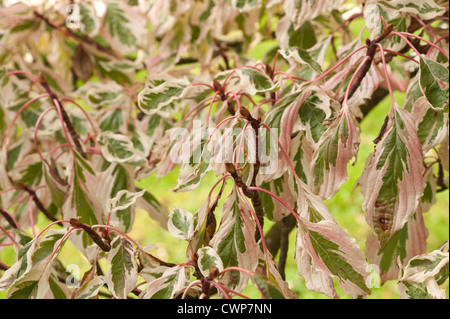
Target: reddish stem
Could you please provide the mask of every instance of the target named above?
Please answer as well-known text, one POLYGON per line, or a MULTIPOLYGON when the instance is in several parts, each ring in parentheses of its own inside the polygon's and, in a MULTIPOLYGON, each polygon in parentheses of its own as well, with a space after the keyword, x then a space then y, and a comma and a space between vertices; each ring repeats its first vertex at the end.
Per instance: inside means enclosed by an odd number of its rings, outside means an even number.
POLYGON ((0 230, 2 230, 6 235, 11 240, 14 245, 16 245, 20 250, 21 246, 18 242, 17 244, 17 242, 9 233, 9 231, 8 231, 0 225, 0 230))
MULTIPOLYGON (((381 52, 381 56, 383 64, 383 67, 387 84, 389 93, 390 95, 392 106, 396 105, 396 103, 395 98, 394 98, 392 89, 388 74, 387 69, 387 67, 385 59, 384 52, 383 48, 381 44, 377 43, 377 45, 379 48, 381 52)), ((393 109, 393 107, 390 108, 393 109)))
POLYGON ((207 83, 192 83, 189 85, 194 86, 205 86, 209 88, 214 91, 215 91, 215 88, 211 85, 207 83))
POLYGON ((413 45, 406 38, 406 36, 414 37, 417 38, 422 41, 425 42, 441 52, 446 58, 449 58, 449 56, 447 52, 432 42, 429 41, 417 35, 411 33, 405 32, 392 32, 391 35, 397 35, 401 37, 416 51, 417 51, 413 45))
POLYGON ((364 59, 364 61, 359 65, 357 69, 353 74, 348 84, 345 94, 343 102, 343 109, 348 107, 347 104, 349 96, 350 91, 352 87, 352 85, 355 79, 360 73, 361 69, 366 66, 365 62, 370 58, 366 56, 364 59))
POLYGON ((254 186, 251 186, 247 188, 250 190, 261 191, 266 193, 276 199, 284 206, 295 216, 297 220, 300 220, 300 216, 285 202, 279 197, 275 194, 263 188, 254 186))
POLYGON ((224 295, 225 299, 232 299, 229 295, 224 288, 226 287, 222 285, 213 281, 210 281, 209 283, 214 286, 224 295))
POLYGON ((413 58, 402 53, 394 51, 388 49, 384 49, 384 51, 390 54, 391 54, 403 57, 418 64, 419 64, 419 62, 413 58))
POLYGON ((310 84, 314 84, 328 75, 335 70, 340 66, 352 56, 358 52, 363 49, 367 49, 367 46, 362 46, 350 53, 350 54, 340 61, 333 67, 327 71, 319 77, 310 82, 312 83, 310 84))

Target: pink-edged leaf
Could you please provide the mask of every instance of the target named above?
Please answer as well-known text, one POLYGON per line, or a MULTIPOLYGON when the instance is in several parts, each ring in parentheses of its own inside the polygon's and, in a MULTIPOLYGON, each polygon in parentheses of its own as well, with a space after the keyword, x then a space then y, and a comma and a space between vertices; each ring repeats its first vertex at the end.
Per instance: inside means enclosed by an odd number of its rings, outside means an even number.
POLYGON ((278 266, 270 252, 267 252, 267 255, 260 258, 264 258, 266 267, 265 271, 267 275, 269 282, 281 291, 286 299, 296 299, 297 295, 289 288, 288 282, 283 279, 278 269, 278 266))
POLYGON ((311 290, 324 294, 330 298, 335 299, 338 297, 334 286, 334 282, 327 272, 318 267, 316 267, 312 260, 311 255, 304 249, 301 246, 297 245, 295 255, 298 266, 298 274, 304 278, 306 287, 311 290))
MULTIPOLYGON (((262 183, 260 186, 281 198, 284 202, 293 207, 296 200, 296 196, 291 185, 292 183, 292 178, 289 178, 288 172, 284 174, 284 175, 267 183, 262 183)), ((274 221, 278 221, 291 213, 286 208, 286 207, 277 200, 271 196, 266 193, 260 192, 260 197, 264 207, 264 211, 266 215, 270 220, 274 221)))
POLYGON ((314 190, 324 199, 328 199, 335 195, 339 188, 348 178, 347 167, 348 162, 357 154, 360 141, 359 132, 359 126, 353 115, 348 111, 344 111, 330 126, 318 142, 318 146, 314 153, 312 168, 314 175, 314 190))
POLYGON ((394 233, 401 229, 415 211, 419 200, 423 193, 424 185, 422 176, 423 160, 422 150, 411 114, 395 105, 393 114, 388 117, 385 131, 381 133, 382 139, 376 146, 374 153, 368 161, 364 170, 359 180, 364 196, 363 208, 367 222, 377 236, 381 249, 394 233))
MULTIPOLYGON (((222 213, 222 218, 219 228, 210 242, 211 246, 217 251, 223 262, 223 267, 240 267, 254 272, 258 264, 258 256, 260 248, 256 242, 254 234, 256 226, 254 220, 250 218, 250 213, 237 194, 234 188, 223 206, 222 213)), ((249 276, 243 273, 236 271, 228 271, 221 278, 221 282, 231 288, 237 291, 244 289, 248 282, 249 276)))
POLYGON ((379 273, 382 284, 389 280, 397 279, 399 270, 397 262, 399 261, 403 264, 405 264, 414 256, 425 253, 426 249, 426 240, 428 235, 428 231, 423 221, 422 212, 417 211, 410 219, 401 230, 397 231, 389 240, 382 249, 379 249, 378 242, 376 235, 373 233, 368 236, 366 243, 366 250, 370 263, 379 266, 379 273))
POLYGON ((299 274, 303 276, 311 289, 325 294, 332 298, 337 297, 331 282, 327 277, 336 279, 339 285, 347 294, 356 295, 366 295, 372 293, 367 285, 368 269, 368 263, 356 240, 349 235, 347 230, 338 225, 330 213, 322 198, 314 194, 301 180, 297 179, 299 189, 297 202, 298 212, 297 222, 298 226, 296 251, 295 255, 299 274))
POLYGON ((398 262, 404 265, 413 257, 426 252, 427 245, 426 241, 429 233, 424 223, 423 214, 429 210, 431 206, 436 200, 435 196, 436 192, 436 178, 431 169, 427 169, 424 174, 425 187, 423 196, 421 197, 415 213, 410 218, 403 228, 393 235, 382 249, 379 248, 377 237, 374 233, 370 234, 366 241, 366 252, 370 263, 378 266, 380 278, 382 283, 391 280, 397 279, 399 271, 398 262))
MULTIPOLYGON (((311 257, 311 262, 318 268, 324 272, 329 276, 336 279, 340 287, 344 290, 346 294, 357 295, 366 295, 371 293, 371 289, 367 287, 368 265, 363 252, 362 252, 355 239, 350 236, 346 230, 341 227, 333 220, 322 220, 316 223, 302 219, 297 235, 297 245, 306 250, 311 257)), ((302 250, 296 253, 297 262, 301 265, 301 260, 302 250)), ((325 290, 330 293, 329 282, 323 281, 325 290)), ((322 281, 325 277, 319 272, 318 272, 322 281)))

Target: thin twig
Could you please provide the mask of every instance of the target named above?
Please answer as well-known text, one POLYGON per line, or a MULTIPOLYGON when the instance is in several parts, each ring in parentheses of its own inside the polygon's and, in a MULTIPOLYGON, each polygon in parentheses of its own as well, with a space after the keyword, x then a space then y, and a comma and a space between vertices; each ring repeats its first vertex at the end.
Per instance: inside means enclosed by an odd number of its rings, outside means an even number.
POLYGON ((41 73, 40 79, 40 83, 46 91, 57 109, 61 112, 62 118, 71 136, 77 150, 80 155, 84 158, 86 158, 86 154, 82 148, 78 133, 76 131, 69 117, 57 95, 52 91, 45 78, 41 73))

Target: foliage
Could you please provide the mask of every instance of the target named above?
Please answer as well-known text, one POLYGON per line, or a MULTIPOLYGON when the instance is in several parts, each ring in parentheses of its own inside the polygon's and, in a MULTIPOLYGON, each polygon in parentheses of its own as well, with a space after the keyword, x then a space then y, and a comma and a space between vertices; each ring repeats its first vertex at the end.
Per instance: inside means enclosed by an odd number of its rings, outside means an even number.
POLYGON ((253 285, 261 298, 302 298, 285 278, 286 259, 293 258, 306 287, 329 298, 370 296, 374 287, 374 268, 381 285, 396 280, 400 298, 444 298, 449 264, 448 241, 437 247, 427 247, 428 230, 423 217, 436 201, 436 194, 448 189, 449 93, 448 0, 344 1, 275 0, 267 1, 129 1, 64 1, 35 3, 2 0, 0 6, 0 249, 14 248, 14 261, 0 261, 0 288, 8 298, 202 298, 248 298, 243 291, 253 285), (361 207, 370 230, 363 250, 354 235, 341 225, 327 203, 336 196, 349 177, 349 166, 357 160, 366 162, 354 186, 364 197, 361 207), (186 251, 181 264, 155 256, 153 243, 142 243, 131 236, 137 210, 143 210, 186 251), (195 212, 179 206, 171 210, 155 193, 158 185, 141 186, 150 178, 159 179, 175 172, 179 175, 171 192, 195 195, 209 176, 214 175, 214 183, 195 212), (64 245, 72 245, 88 260, 90 268, 74 282, 60 253, 64 245), (362 121, 386 97, 391 105, 378 123, 379 131, 373 143, 362 140, 362 121), (368 158, 357 158, 361 147, 374 147, 368 158), (395 98, 394 91, 404 92, 403 102, 395 98), (294 238, 293 256, 288 248, 294 238), (355 30, 354 23, 365 26, 355 30))

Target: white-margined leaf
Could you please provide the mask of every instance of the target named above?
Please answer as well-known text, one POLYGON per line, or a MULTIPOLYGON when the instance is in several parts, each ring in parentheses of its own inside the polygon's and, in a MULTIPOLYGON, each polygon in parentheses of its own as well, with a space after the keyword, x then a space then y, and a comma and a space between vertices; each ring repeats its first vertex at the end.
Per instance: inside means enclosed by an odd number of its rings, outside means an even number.
POLYGON ((244 67, 236 69, 222 72, 216 75, 216 79, 221 79, 225 78, 231 73, 233 73, 229 80, 227 84, 227 89, 234 90, 233 88, 237 88, 241 89, 246 93, 252 96, 258 93, 263 92, 275 91, 279 86, 272 81, 272 79, 263 71, 255 68, 244 67))
POLYGON ((183 240, 187 240, 191 238, 194 232, 194 227, 193 214, 185 210, 176 208, 172 210, 169 216, 169 221, 168 219, 167 227, 170 233, 173 237, 178 238, 183 240))
POLYGON ((449 69, 438 63, 434 61, 421 57, 420 62, 420 85, 425 96, 430 104, 435 108, 442 109, 448 103, 449 97, 449 69))
POLYGON ((447 241, 442 247, 429 253, 420 255, 413 257, 403 269, 399 281, 399 295, 405 299, 445 299, 446 297, 445 290, 439 287, 449 278, 449 242, 447 241))
POLYGON ((111 250, 108 254, 108 259, 110 263, 110 268, 108 272, 105 276, 105 281, 109 289, 114 296, 119 299, 126 299, 127 295, 135 288, 138 277, 138 266, 134 254, 135 250, 132 244, 127 240, 119 236, 111 242, 111 250))
POLYGON ((140 91, 137 98, 139 107, 144 113, 151 115, 158 114, 166 117, 173 109, 172 103, 182 98, 184 89, 190 84, 188 80, 184 78, 175 78, 169 75, 161 75, 159 76, 153 76, 147 79, 144 89, 140 91))
POLYGON ((202 274, 205 277, 209 276, 210 273, 213 268, 217 268, 217 269, 220 273, 224 268, 221 258, 213 248, 206 246, 208 247, 203 247, 198 250, 198 261, 197 263, 202 274))
POLYGON ((168 268, 160 277, 150 282, 147 287, 139 296, 140 299, 171 299, 184 288, 189 284, 189 272, 186 266, 175 266, 171 268, 168 268))
POLYGON ((77 288, 74 289, 71 296, 71 299, 87 299, 96 297, 98 293, 105 283, 104 276, 96 276, 97 272, 97 266, 95 263, 90 269, 85 272, 81 280, 78 284, 77 288))
POLYGON ((146 159, 145 153, 141 150, 136 147, 131 138, 126 135, 110 132, 112 131, 104 131, 98 138, 98 139, 102 153, 106 160, 113 163, 115 162, 119 163, 142 164, 146 159))
POLYGON ((79 23, 80 31, 88 36, 93 37, 98 34, 100 27, 100 22, 95 9, 94 5, 89 1, 79 2, 79 12, 80 16, 79 23))
POLYGON ((413 105, 411 113, 415 115, 414 117, 416 125, 418 137, 421 144, 424 154, 434 147, 442 143, 448 132, 448 112, 440 109, 433 108, 426 98, 422 96, 418 99, 416 101, 413 105))
POLYGON ((296 252, 296 257, 299 274, 303 276, 311 289, 327 294, 330 298, 334 298, 336 294, 328 277, 336 279, 339 285, 347 294, 356 295, 366 295, 371 293, 366 281, 369 274, 367 261, 362 251, 354 238, 349 235, 347 230, 338 225, 332 216, 323 200, 317 195, 313 194, 306 184, 297 179, 297 183, 299 190, 297 204, 299 216, 297 220, 298 226, 296 252), (309 256, 305 255, 305 251, 309 256))
POLYGON ((127 54, 135 52, 138 48, 142 40, 145 31, 145 27, 144 23, 145 19, 136 8, 124 5, 122 2, 116 1, 109 1, 106 5, 106 10, 103 21, 104 35, 114 49, 123 54, 127 54))
MULTIPOLYGON (((67 233, 67 229, 63 229, 57 230, 51 229, 48 233, 38 238, 30 241, 19 250, 16 263, 9 268, 3 275, 0 281, 0 290, 9 289, 8 294, 9 298, 19 298, 28 294, 28 299, 42 299, 46 297, 53 286, 48 283, 55 278, 51 278, 52 272, 52 262, 57 256, 60 251, 62 246, 67 238, 63 236, 67 233)), ((54 286, 55 289, 60 286, 54 286)))
POLYGON ((114 213, 119 210, 123 210, 135 204, 138 198, 142 196, 146 190, 142 190, 138 192, 131 192, 127 190, 123 189, 118 192, 117 193, 114 197, 109 200, 108 201, 108 206, 110 213, 114 213))

